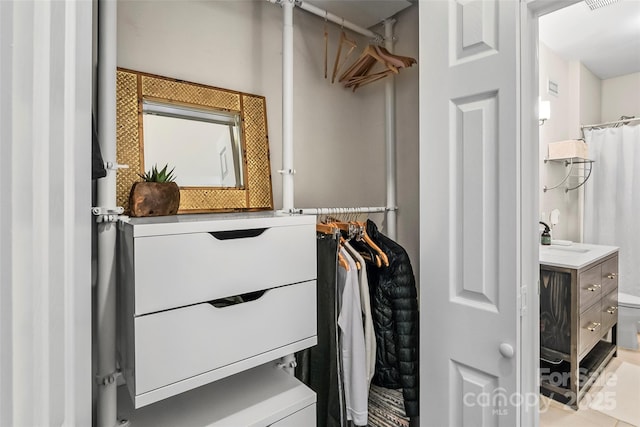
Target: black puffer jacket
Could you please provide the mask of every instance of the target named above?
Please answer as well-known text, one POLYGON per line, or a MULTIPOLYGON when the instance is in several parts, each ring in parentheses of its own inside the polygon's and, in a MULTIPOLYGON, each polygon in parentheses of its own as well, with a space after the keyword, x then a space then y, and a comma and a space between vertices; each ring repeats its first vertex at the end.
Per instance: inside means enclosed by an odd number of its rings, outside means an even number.
POLYGON ((417 293, 413 271, 408 255, 402 247, 378 231, 377 226, 371 221, 367 221, 367 233, 389 258, 389 267, 378 268, 371 265, 367 266, 372 313, 377 345, 375 374, 372 383, 383 387, 397 389, 402 387, 406 416, 411 417, 419 416, 419 366, 418 358, 419 338, 418 327, 419 323, 417 293))

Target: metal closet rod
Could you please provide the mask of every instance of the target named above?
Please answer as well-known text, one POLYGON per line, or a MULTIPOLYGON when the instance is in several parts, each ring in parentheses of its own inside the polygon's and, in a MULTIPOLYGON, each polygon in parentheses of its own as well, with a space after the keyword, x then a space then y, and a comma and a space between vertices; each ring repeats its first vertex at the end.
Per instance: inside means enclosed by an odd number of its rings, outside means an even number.
MULTIPOLYGON (((384 41, 386 39, 382 35, 357 25, 325 10, 303 1, 297 0, 294 5, 306 11, 346 28, 365 36, 373 39, 378 42, 384 41)), ((289 0, 265 0, 274 4, 280 4, 284 1, 291 1, 289 0)))
POLYGON ((286 213, 310 215, 320 215, 343 214, 375 213, 383 213, 389 211, 393 211, 397 210, 397 207, 390 208, 384 207, 330 207, 326 208, 309 208, 293 209, 286 213))

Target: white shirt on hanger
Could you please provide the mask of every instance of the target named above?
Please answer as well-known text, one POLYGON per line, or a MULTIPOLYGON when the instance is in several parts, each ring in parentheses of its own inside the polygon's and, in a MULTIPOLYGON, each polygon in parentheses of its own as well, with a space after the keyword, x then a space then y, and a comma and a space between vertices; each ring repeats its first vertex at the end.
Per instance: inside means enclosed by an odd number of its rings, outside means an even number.
POLYGON ((347 419, 352 420, 355 425, 366 426, 368 419, 368 398, 369 384, 367 379, 364 331, 362 323, 362 314, 359 282, 357 268, 353 259, 344 248, 340 248, 340 252, 347 261, 349 265, 346 284, 342 293, 342 303, 338 319, 338 325, 342 333, 341 350, 343 365, 343 374, 347 419))
POLYGON ((347 250, 353 257, 355 261, 359 262, 362 268, 358 272, 359 279, 360 295, 364 332, 366 360, 367 383, 370 384, 375 372, 376 352, 376 341, 371 309, 369 287, 365 261, 355 249, 347 242, 344 245, 347 250))

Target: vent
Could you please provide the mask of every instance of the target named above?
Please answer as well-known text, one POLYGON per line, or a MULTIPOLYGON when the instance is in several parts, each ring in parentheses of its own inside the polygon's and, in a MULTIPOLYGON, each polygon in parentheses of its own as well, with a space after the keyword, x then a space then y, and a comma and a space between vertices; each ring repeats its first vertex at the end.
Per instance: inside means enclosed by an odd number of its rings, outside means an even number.
POLYGON ((606 6, 614 3, 618 1, 619 0, 584 0, 587 5, 592 11, 606 6))

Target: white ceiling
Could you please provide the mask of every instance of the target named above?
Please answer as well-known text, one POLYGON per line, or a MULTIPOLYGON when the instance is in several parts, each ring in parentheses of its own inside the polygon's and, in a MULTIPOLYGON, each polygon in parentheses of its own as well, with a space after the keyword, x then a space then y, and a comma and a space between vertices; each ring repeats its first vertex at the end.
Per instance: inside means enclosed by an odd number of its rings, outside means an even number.
POLYGON ((384 19, 388 18, 412 4, 411 2, 404 0, 306 0, 302 0, 304 1, 343 18, 363 28, 368 28, 380 23, 384 19))
POLYGON ((583 1, 540 18, 539 23, 540 40, 563 58, 567 60, 579 60, 592 72, 601 79, 607 79, 640 71, 640 0, 621 0, 614 4, 592 11, 583 1))

